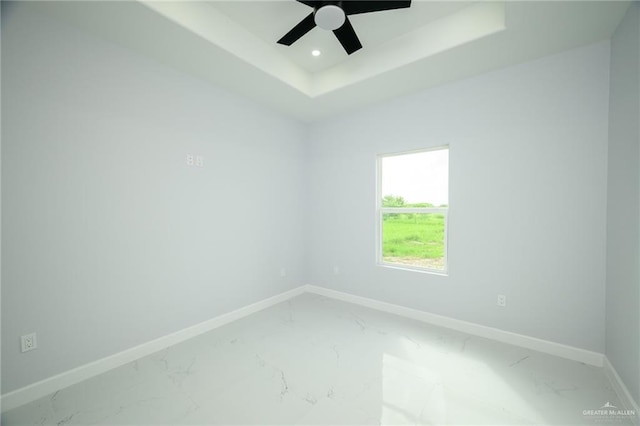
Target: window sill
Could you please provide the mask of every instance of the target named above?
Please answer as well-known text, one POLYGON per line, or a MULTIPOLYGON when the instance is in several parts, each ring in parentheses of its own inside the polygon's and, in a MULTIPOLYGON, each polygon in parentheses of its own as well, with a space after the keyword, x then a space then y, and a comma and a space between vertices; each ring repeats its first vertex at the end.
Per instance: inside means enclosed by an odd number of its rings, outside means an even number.
POLYGON ((378 262, 376 266, 392 269, 408 271, 422 273, 439 276, 448 277, 449 275, 447 270, 440 270, 415 267, 410 266, 412 265, 394 264, 390 263, 378 262))

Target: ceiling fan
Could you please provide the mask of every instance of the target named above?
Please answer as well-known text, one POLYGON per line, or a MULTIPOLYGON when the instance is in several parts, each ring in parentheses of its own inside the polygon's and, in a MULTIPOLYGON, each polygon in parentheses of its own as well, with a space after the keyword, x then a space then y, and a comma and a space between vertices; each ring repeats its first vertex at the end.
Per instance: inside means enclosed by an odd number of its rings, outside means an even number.
POLYGON ((397 9, 410 7, 412 0, 350 0, 334 1, 312 0, 297 0, 297 1, 313 8, 312 12, 280 39, 277 43, 289 46, 299 39, 316 26, 324 29, 333 31, 338 40, 349 55, 362 48, 361 44, 348 18, 349 15, 397 9))

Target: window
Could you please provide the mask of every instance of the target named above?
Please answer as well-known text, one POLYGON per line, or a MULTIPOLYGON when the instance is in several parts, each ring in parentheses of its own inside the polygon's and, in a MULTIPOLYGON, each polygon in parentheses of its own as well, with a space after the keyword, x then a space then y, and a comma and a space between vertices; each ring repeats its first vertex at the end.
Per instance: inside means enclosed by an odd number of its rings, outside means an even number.
POLYGON ((378 234, 378 264, 441 273, 447 273, 447 251, 448 199, 448 146, 424 151, 378 156, 378 188, 377 192, 378 234))

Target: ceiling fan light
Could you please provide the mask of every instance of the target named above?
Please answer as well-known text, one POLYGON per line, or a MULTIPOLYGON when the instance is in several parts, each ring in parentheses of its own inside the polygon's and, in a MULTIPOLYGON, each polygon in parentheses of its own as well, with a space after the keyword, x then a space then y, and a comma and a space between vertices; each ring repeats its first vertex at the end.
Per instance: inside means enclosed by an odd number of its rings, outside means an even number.
POLYGON ((343 10, 339 7, 335 5, 325 5, 317 10, 314 17, 317 26, 326 30, 335 30, 339 28, 345 23, 346 16, 343 10))

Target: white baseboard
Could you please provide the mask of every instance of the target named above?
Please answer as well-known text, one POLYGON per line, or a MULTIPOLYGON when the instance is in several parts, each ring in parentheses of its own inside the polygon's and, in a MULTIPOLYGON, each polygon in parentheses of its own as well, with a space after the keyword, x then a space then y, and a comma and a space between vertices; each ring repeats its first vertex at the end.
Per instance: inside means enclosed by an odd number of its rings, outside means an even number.
POLYGON ((312 285, 305 285, 305 291, 348 302, 413 319, 423 322, 506 343, 526 348, 595 366, 603 367, 604 354, 549 341, 460 320, 401 306, 325 288, 312 285))
POLYGON ((604 360, 604 371, 617 395, 619 396, 624 409, 627 410, 631 410, 635 411, 636 415, 632 420, 635 425, 640 425, 640 407, 634 399, 628 389, 607 357, 605 355, 604 360))
MULTIPOLYGON (((605 356, 599 353, 485 326, 363 297, 312 285, 304 285, 299 287, 203 322, 160 338, 70 370, 0 396, 0 405, 3 412, 35 400, 61 389, 103 373, 214 329, 304 293, 309 292, 405 317, 505 343, 511 344, 600 367, 605 363, 605 356)), ((605 364, 613 384, 620 395, 625 395, 637 412, 637 406, 612 367, 605 364)))
POLYGON ((0 397, 0 405, 3 412, 30 402, 59 390, 126 364, 214 329, 304 293, 304 285, 277 295, 238 309, 154 340, 81 366, 5 394, 0 397))

